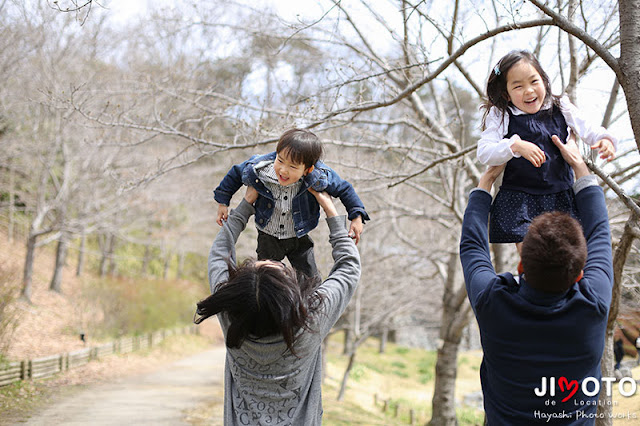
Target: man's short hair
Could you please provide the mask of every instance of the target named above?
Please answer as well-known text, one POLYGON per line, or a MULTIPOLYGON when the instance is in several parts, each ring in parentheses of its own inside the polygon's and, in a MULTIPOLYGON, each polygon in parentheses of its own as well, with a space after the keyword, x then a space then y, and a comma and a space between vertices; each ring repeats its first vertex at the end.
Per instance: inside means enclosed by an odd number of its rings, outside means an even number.
POLYGON ((566 213, 558 212, 549 212, 536 217, 532 222, 524 239, 521 251, 521 257, 525 280, 533 287, 539 290, 552 293, 561 293, 566 291, 577 279, 585 264, 587 256, 587 247, 582 228, 578 221, 566 213))
POLYGON ((293 128, 284 132, 281 136, 276 147, 277 153, 286 153, 294 163, 303 163, 307 169, 312 166, 321 159, 323 152, 323 147, 318 137, 310 131, 303 129, 293 128))

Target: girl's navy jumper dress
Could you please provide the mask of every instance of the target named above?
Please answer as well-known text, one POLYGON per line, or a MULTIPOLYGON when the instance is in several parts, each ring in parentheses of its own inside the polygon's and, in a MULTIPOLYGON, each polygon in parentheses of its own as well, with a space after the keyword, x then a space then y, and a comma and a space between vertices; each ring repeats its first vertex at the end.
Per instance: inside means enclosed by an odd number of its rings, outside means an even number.
POLYGON ((577 217, 573 192, 571 188, 574 181, 573 171, 563 158, 550 136, 556 135, 563 141, 567 141, 568 133, 567 123, 558 106, 554 105, 550 109, 542 110, 534 114, 515 115, 509 110, 509 124, 505 139, 517 134, 522 140, 534 143, 544 151, 546 160, 538 169, 523 157, 513 158, 507 162, 501 187, 491 207, 489 233, 490 243, 509 243, 522 241, 532 220, 537 216, 547 211, 562 211, 577 217))

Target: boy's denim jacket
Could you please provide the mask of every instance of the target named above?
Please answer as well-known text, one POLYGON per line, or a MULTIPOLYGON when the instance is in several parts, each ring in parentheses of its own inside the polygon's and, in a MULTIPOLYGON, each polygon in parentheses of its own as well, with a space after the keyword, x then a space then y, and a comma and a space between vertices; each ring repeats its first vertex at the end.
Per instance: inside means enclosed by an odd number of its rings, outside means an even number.
MULTIPOLYGON (((363 222, 370 219, 363 204, 350 183, 340 178, 336 172, 320 161, 315 164, 314 170, 303 178, 301 189, 292 201, 292 212, 295 231, 298 238, 304 236, 318 225, 320 213, 320 207, 315 197, 308 191, 310 187, 316 191, 320 192, 324 191, 334 197, 339 198, 345 207, 350 220, 355 219, 358 215, 362 216, 363 222)), ((275 161, 276 151, 265 155, 255 155, 245 162, 233 166, 214 191, 214 198, 220 204, 228 206, 233 195, 239 190, 242 185, 253 186, 259 194, 258 198, 255 204, 255 221, 258 228, 263 229, 269 221, 274 209, 274 202, 273 195, 257 176, 256 169, 275 161)))

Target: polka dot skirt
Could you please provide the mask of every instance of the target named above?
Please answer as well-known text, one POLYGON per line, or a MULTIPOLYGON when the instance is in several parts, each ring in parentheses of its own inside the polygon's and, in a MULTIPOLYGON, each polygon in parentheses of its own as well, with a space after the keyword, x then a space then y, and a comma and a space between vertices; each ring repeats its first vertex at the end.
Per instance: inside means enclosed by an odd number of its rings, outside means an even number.
POLYGON ((577 219, 577 214, 573 191, 572 189, 552 194, 529 194, 521 191, 501 189, 496 196, 491 206, 489 228, 489 239, 491 243, 514 243, 522 241, 532 220, 537 216, 543 213, 553 211, 562 211, 568 213, 573 217, 577 219))

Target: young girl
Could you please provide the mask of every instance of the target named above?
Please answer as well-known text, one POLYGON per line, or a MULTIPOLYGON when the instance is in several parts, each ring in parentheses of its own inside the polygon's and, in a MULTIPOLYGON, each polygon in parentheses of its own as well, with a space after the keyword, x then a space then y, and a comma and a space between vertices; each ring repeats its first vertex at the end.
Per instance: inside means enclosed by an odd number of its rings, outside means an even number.
POLYGON ((576 217, 572 187, 574 180, 573 172, 552 141, 552 137, 558 137, 564 143, 572 132, 576 132, 592 149, 598 149, 601 158, 610 161, 615 157, 617 141, 607 130, 589 122, 567 98, 552 95, 550 81, 537 59, 528 51, 513 51, 503 57, 492 71, 487 83, 487 100, 484 105, 483 130, 477 151, 478 160, 486 165, 500 165, 506 163, 502 184, 491 207, 489 237, 491 243, 521 243, 532 219, 544 212, 557 210, 566 212, 576 217))

